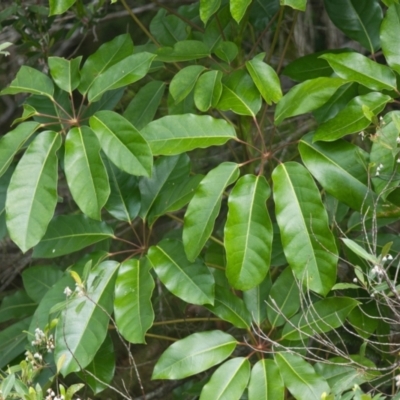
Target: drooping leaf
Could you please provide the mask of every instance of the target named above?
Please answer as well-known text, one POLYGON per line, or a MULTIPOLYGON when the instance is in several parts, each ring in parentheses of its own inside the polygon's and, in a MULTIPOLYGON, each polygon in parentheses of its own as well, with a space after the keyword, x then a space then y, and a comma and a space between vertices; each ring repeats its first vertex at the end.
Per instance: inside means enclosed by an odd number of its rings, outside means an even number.
POLYGON ((266 278, 257 286, 249 290, 243 292, 243 299, 245 304, 251 315, 254 322, 259 326, 267 317, 267 306, 266 302, 268 301, 271 287, 272 284, 270 275, 268 274, 266 278))
POLYGON ((307 0, 280 0, 280 5, 283 6, 288 6, 292 8, 300 11, 304 11, 306 10, 307 0))
POLYGON ((223 193, 226 187, 236 181, 239 175, 238 165, 230 162, 224 162, 214 169, 210 171, 200 183, 197 188, 194 196, 190 202, 184 218, 183 241, 185 249, 188 259, 192 261, 196 259, 212 232, 216 218, 220 209, 223 193))
POLYGON ((194 60, 204 58, 209 56, 210 52, 207 46, 203 42, 196 40, 183 40, 178 42, 172 47, 162 47, 157 50, 157 61, 170 62, 177 62, 194 60))
POLYGON ((1 302, 0 311, 0 323, 14 319, 20 319, 27 316, 32 315, 37 307, 37 303, 32 300, 28 295, 25 290, 19 290, 9 295, 4 297, 1 302))
POLYGON ((64 215, 56 216, 50 223, 45 235, 37 246, 34 248, 33 257, 38 258, 50 258, 57 257, 74 252, 105 239, 113 237, 113 232, 111 228, 103 222, 92 220, 81 214, 76 215, 64 215))
POLYGON ((396 39, 400 33, 400 4, 392 4, 388 9, 382 22, 380 29, 380 37, 382 46, 382 50, 388 65, 398 73, 400 73, 400 51, 396 43, 396 39))
POLYGON ((101 210, 107 201, 110 191, 107 173, 100 155, 100 144, 97 138, 90 128, 86 126, 72 128, 68 134, 65 143, 65 172, 68 184, 73 198, 81 210, 92 219, 101 220, 101 210))
POLYGON ((212 15, 218 11, 221 3, 221 0, 200 0, 200 17, 204 24, 206 24, 212 15))
POLYGON ((25 252, 38 243, 45 233, 48 225, 53 215, 57 200, 57 158, 56 153, 61 145, 61 136, 54 132, 45 131, 35 138, 21 159, 11 179, 7 194, 6 207, 6 218, 8 231, 13 241, 25 252))
POLYGON ((208 382, 201 391, 200 400, 239 400, 241 397, 247 385, 250 375, 250 364, 247 358, 243 357, 237 357, 223 363, 213 374, 208 382))
POLYGON ((211 107, 216 107, 222 93, 222 85, 221 80, 223 75, 221 71, 208 71, 201 75, 197 82, 195 86, 194 93, 194 101, 197 108, 201 111, 206 112, 211 107))
POLYGON ((166 116, 152 122, 142 129, 141 133, 148 143, 154 155, 173 155, 178 154, 192 150, 196 148, 203 148, 216 145, 221 145, 227 142, 228 140, 236 137, 233 127, 225 121, 221 119, 215 119, 210 116, 189 114, 177 115, 166 116))
POLYGON ((214 366, 223 361, 231 355, 237 344, 236 340, 230 335, 218 330, 214 330, 192 334, 184 339, 180 340, 169 347, 162 355, 156 364, 153 372, 152 379, 181 379, 206 370, 214 366))
POLYGON ((232 16, 238 24, 242 20, 244 16, 247 9, 251 2, 251 0, 230 0, 230 11, 232 16))
POLYGON ((191 263, 187 259, 181 241, 170 239, 164 239, 155 246, 151 247, 148 254, 148 258, 161 282, 166 286, 169 291, 186 302, 196 304, 214 304, 214 278, 204 263, 199 260, 191 263))
POLYGON ((198 65, 192 65, 182 69, 175 75, 171 81, 169 88, 170 92, 176 103, 178 103, 184 99, 191 92, 195 85, 201 73, 204 71, 205 67, 198 65))
POLYGON ((228 200, 229 210, 225 227, 224 238, 227 260, 226 275, 232 287, 241 290, 248 290, 256 286, 263 281, 268 272, 271 255, 273 233, 271 221, 266 206, 266 202, 271 193, 268 183, 263 176, 245 175, 238 180, 231 193, 228 200))
POLYGON ((49 0, 50 10, 50 16, 55 15, 61 14, 68 10, 70 8, 75 4, 76 0, 49 0))
POLYGON ((329 228, 327 213, 322 203, 318 188, 307 170, 300 164, 290 162, 277 166, 272 175, 274 186, 274 197, 277 221, 281 232, 281 237, 285 255, 297 279, 310 289, 325 296, 334 284, 336 280, 337 249, 333 235, 329 228))
POLYGON ((114 312, 117 327, 123 337, 131 343, 145 343, 145 334, 152 324, 154 319, 154 313, 151 301, 152 292, 155 286, 154 280, 150 272, 150 267, 148 263, 134 259, 122 263, 119 269, 115 287, 114 312))
POLYGON ((74 59, 69 60, 59 57, 49 57, 48 60, 51 75, 54 81, 62 90, 66 91, 71 94, 73 90, 77 88, 80 82, 79 68, 82 58, 81 56, 74 59))

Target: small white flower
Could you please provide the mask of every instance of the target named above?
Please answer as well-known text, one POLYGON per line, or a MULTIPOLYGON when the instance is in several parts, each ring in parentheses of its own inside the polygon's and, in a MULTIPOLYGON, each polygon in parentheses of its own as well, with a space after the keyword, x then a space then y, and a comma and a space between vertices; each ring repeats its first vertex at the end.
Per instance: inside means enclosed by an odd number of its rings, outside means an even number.
POLYGON ((393 260, 393 256, 390 254, 388 254, 387 257, 388 260, 393 260))
POLYGON ((353 281, 354 283, 358 283, 358 282, 357 278, 354 278, 353 281))
POLYGON ((400 163, 400 158, 399 158, 395 161, 398 163, 400 163))
POLYGON ((68 298, 72 293, 72 291, 69 287, 68 285, 64 290, 63 294, 64 293, 68 298))
POLYGON ((375 176, 379 176, 380 175, 378 170, 377 169, 375 176))
POLYGON ((397 143, 400 143, 400 138, 399 136, 396 140, 397 143))
POLYGON ((383 263, 384 262, 386 262, 388 258, 385 256, 382 258, 383 263))

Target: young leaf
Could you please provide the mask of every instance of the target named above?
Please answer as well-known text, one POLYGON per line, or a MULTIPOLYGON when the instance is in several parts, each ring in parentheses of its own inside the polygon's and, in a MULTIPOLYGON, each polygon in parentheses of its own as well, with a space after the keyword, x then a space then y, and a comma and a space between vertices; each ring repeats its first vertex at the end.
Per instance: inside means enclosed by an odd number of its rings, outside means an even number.
POLYGON ((280 0, 280 5, 283 6, 288 6, 292 8, 300 11, 304 11, 306 10, 307 0, 280 0))
POLYGON ((161 282, 166 286, 169 291, 186 302, 201 305, 214 303, 214 278, 206 266, 200 260, 190 263, 187 259, 181 242, 177 240, 164 239, 155 246, 151 247, 148 254, 148 258, 161 282))
POLYGON ((201 75, 196 84, 194 91, 194 101, 196 106, 199 110, 204 112, 208 111, 210 107, 216 107, 222 93, 222 85, 221 80, 223 75, 221 71, 208 71, 201 75))
POLYGON ((241 397, 247 385, 250 374, 250 364, 247 358, 243 357, 237 357, 225 362, 215 371, 208 382, 201 391, 200 400, 239 400, 241 397))
POLYGON ((57 200, 57 169, 58 165, 56 153, 61 145, 61 138, 59 134, 50 131, 46 131, 38 135, 28 148, 16 168, 8 188, 6 204, 6 218, 8 231, 13 241, 25 252, 38 243, 45 233, 48 225, 53 215, 57 200))
POLYGON ((221 3, 221 0, 200 0, 200 17, 204 24, 206 24, 209 19, 210 19, 212 15, 218 11, 221 3))
POLYGON ((68 134, 65 143, 65 172, 69 188, 75 201, 81 210, 92 219, 101 220, 101 210, 107 201, 110 191, 107 173, 100 155, 100 145, 98 140, 90 128, 86 126, 72 128, 68 134))
POLYGON ((104 152, 113 163, 122 170, 133 175, 137 175, 150 176, 153 160, 150 147, 136 128, 132 125, 122 116, 112 111, 103 110, 105 111, 98 111, 95 115, 91 117, 89 122, 92 129, 96 135, 104 152))
POLYGON ((396 46, 396 39, 400 34, 400 4, 392 4, 388 9, 382 22, 380 29, 380 37, 382 46, 382 50, 386 60, 389 66, 398 73, 400 73, 400 50, 398 46, 396 46))
POLYGON ((76 0, 49 0, 50 10, 50 16, 61 14, 68 10, 70 8, 75 4, 76 0))
POLYGON ((251 0, 230 0, 230 11, 232 16, 239 25, 240 22, 243 18, 247 9, 251 2, 251 0))
POLYGON ((277 166, 272 175, 274 186, 274 196, 277 220, 280 230, 285 255, 297 279, 309 289, 323 295, 327 294, 336 281, 337 250, 333 235, 328 226, 328 217, 324 207, 317 187, 308 171, 300 164, 290 162, 277 166))
POLYGON ((266 202, 271 193, 268 183, 263 176, 245 175, 238 180, 231 193, 228 200, 229 210, 224 232, 224 241, 226 252, 227 262, 226 275, 231 286, 240 290, 248 290, 256 286, 263 281, 268 272, 271 255, 273 233, 271 221, 266 206, 266 202))
POLYGON ((225 144, 228 140, 236 137, 233 127, 225 121, 221 119, 217 119, 203 115, 186 114, 184 115, 172 115, 163 117, 148 124, 141 132, 143 136, 149 144, 152 151, 153 155, 173 155, 178 154, 192 150, 196 148, 205 148, 211 146, 225 144))
POLYGON ((171 81, 169 88, 170 92, 176 103, 180 102, 187 97, 194 87, 201 73, 204 71, 205 67, 197 65, 192 65, 182 69, 175 75, 171 81))
POLYGON ((243 292, 243 300, 247 308, 252 316, 253 321, 259 326, 267 317, 267 303, 272 283, 270 275, 269 273, 266 278, 257 286, 249 290, 243 292))
POLYGON ((189 260, 194 261, 212 233, 215 221, 220 209, 223 193, 226 187, 236 181, 239 175, 238 165, 230 162, 224 162, 214 169, 210 171, 200 183, 196 190, 195 194, 190 202, 184 218, 183 241, 186 253, 189 260))
POLYGON ((122 263, 119 269, 115 287, 114 312, 117 327, 122 336, 128 341, 132 343, 145 343, 145 334, 152 324, 154 319, 154 313, 151 301, 152 292, 155 286, 154 280, 150 272, 150 266, 145 262, 134 259, 122 263))
POLYGON ((82 58, 81 56, 74 59, 68 60, 58 57, 49 57, 48 60, 51 75, 55 83, 63 90, 71 94, 73 90, 77 88, 80 82, 79 68, 82 58))
POLYGON ((223 361, 230 356, 236 347, 237 343, 235 339, 230 335, 218 330, 214 330, 193 334, 173 344, 162 354, 155 367, 153 372, 152 379, 181 379, 198 373, 206 370, 214 366, 223 361))

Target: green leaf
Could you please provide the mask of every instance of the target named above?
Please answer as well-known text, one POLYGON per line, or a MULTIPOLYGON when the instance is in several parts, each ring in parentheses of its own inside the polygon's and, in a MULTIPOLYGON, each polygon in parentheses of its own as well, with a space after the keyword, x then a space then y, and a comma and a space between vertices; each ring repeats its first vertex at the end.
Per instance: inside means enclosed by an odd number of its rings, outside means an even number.
POLYGON ((178 42, 172 47, 163 47, 158 49, 156 53, 157 55, 157 61, 170 62, 178 62, 194 60, 204 58, 209 56, 210 52, 207 46, 203 42, 195 40, 183 40, 178 42))
POLYGON ((119 269, 115 287, 114 314, 117 327, 122 336, 131 343, 145 343, 145 334, 152 325, 154 318, 154 313, 151 301, 151 297, 155 286, 154 280, 150 272, 150 266, 145 262, 134 259, 122 263, 119 269))
POLYGON ((241 397, 247 385, 250 374, 250 364, 247 358, 243 357, 237 357, 225 362, 215 371, 208 382, 201 391, 200 400, 239 400, 241 397))
POLYGON ((217 104, 217 108, 223 110, 231 110, 237 114, 244 115, 255 116, 260 109, 261 105, 261 98, 258 90, 250 76, 244 70, 238 70, 230 75, 223 83, 223 91, 219 103, 217 104))
POLYGON ((55 15, 61 14, 68 10, 70 8, 75 4, 76 0, 49 0, 50 12, 50 16, 55 15))
POLYGON ((257 362, 252 368, 248 390, 249 400, 284 400, 284 385, 278 368, 274 360, 268 359, 264 359, 257 362))
POLYGON ((200 17, 204 24, 206 24, 213 14, 214 14, 219 10, 221 2, 221 0, 200 0, 200 17))
POLYGON ((184 20, 180 16, 174 15, 167 15, 167 10, 160 7, 155 17, 151 20, 149 28, 151 33, 158 43, 164 46, 172 46, 178 42, 183 41, 187 38, 190 31, 190 28, 184 20))
POLYGON ((205 148, 211 146, 225 144, 228 140, 236 137, 234 128, 224 120, 218 119, 203 115, 185 114, 183 115, 174 115, 166 116, 152 122, 142 129, 141 133, 149 144, 154 155, 173 155, 178 154, 192 150, 196 148, 205 148))
POLYGON ((96 112, 96 114, 90 118, 90 125, 93 131, 96 135, 104 152, 112 162, 122 170, 133 175, 139 175, 150 176, 153 160, 149 146, 140 133, 130 122, 120 115, 112 111, 105 110, 96 112))
POLYGON ((273 232, 271 221, 266 206, 266 202, 272 192, 264 176, 246 175, 239 179, 230 194, 228 201, 229 210, 224 232, 224 239, 227 261, 226 275, 231 286, 240 290, 248 290, 256 286, 263 281, 269 270, 271 255, 273 232))
POLYGON ((179 240, 164 239, 155 246, 151 247, 148 254, 148 258, 161 282, 166 286, 169 291, 186 302, 196 304, 214 304, 214 278, 204 263, 199 260, 192 263, 187 260, 182 244, 179 240))
POLYGON ((349 81, 357 82, 373 90, 379 91, 382 90, 396 90, 396 77, 393 71, 388 67, 371 60, 368 58, 356 52, 346 52, 348 53, 332 54, 323 54, 320 58, 325 59, 330 65, 334 71, 339 77, 349 81))
POLYGON ((12 240, 25 252, 38 243, 45 233, 47 226, 52 218, 57 201, 57 158, 56 153, 61 144, 61 136, 54 132, 45 131, 35 138, 21 159, 15 170, 8 188, 6 204, 6 216, 8 232, 12 240))
POLYGON ((214 48, 213 52, 222 60, 229 64, 235 59, 238 54, 238 49, 237 45, 233 42, 229 41, 222 41, 214 48))
POLYGON ((272 285, 269 273, 266 278, 257 286, 249 290, 243 292, 243 299, 246 306, 252 316, 253 321, 259 326, 266 320, 267 316, 267 302, 270 291, 272 285))
POLYGON ((221 80, 223 75, 221 71, 208 71, 201 75, 197 82, 195 86, 194 93, 194 101, 196 106, 199 110, 204 112, 208 111, 210 107, 216 107, 222 93, 222 85, 221 80))
POLYGON ((301 358, 300 356, 293 354, 278 352, 280 353, 275 353, 274 357, 285 385, 296 400, 301 400, 305 399, 310 400, 320 400, 323 393, 329 393, 330 389, 325 379, 324 379, 317 374, 312 366, 301 358))
POLYGON ((76 296, 68 302, 66 308, 63 312, 57 325, 55 339, 56 344, 54 355, 56 361, 63 357, 64 359, 60 371, 65 376, 72 372, 76 372, 85 367, 90 363, 106 338, 108 327, 109 316, 112 311, 113 297, 113 287, 117 269, 119 265, 116 261, 105 261, 94 268, 90 273, 85 288, 85 297, 76 296))
POLYGON ((378 1, 374 0, 324 0, 325 8, 330 18, 334 24, 350 38, 357 41, 371 53, 378 50, 380 46, 379 31, 382 19, 382 10, 378 1))
POLYGON ((232 16, 238 24, 242 20, 245 14, 246 10, 250 4, 252 0, 230 0, 230 11, 232 16))
POLYGON ((346 83, 346 81, 339 78, 334 78, 320 77, 322 78, 310 79, 295 86, 278 102, 275 112, 275 124, 278 125, 287 118, 310 112, 322 106, 329 100, 339 87, 346 83))
POLYGON ((316 334, 327 332, 342 326, 347 316, 359 303, 357 300, 346 297, 332 297, 323 299, 312 304, 303 311, 292 318, 284 327, 282 334, 282 339, 293 340, 293 341, 305 339, 316 334))
POLYGON ((169 91, 177 104, 187 97, 194 87, 201 73, 204 71, 205 67, 197 65, 193 65, 184 68, 179 71, 172 79, 169 87, 169 91))
POLYGON ((398 73, 400 73, 400 49, 396 45, 396 41, 400 34, 400 4, 392 4, 388 9, 382 22, 380 29, 380 37, 382 46, 382 50, 386 60, 389 66, 398 73))
POLYGON ((126 86, 139 80, 144 77, 147 73, 155 56, 154 54, 144 52, 131 55, 116 63, 100 74, 90 87, 88 91, 88 99, 90 103, 100 100, 103 94, 107 91, 126 86))
POLYGON ((372 303, 361 304, 353 309, 348 316, 348 319, 353 328, 354 328, 361 337, 367 339, 374 333, 378 326, 380 322, 379 312, 377 306, 375 302, 370 302, 372 303))
POLYGON ((289 162, 275 168, 272 177, 274 184, 274 197, 277 221, 281 232, 281 237, 285 255, 297 279, 305 284, 307 288, 323 295, 327 294, 334 284, 336 280, 337 251, 334 237, 328 226, 328 216, 322 203, 319 191, 309 172, 300 164, 289 162))
POLYGON ((192 334, 184 339, 180 340, 172 345, 162 354, 155 367, 153 372, 152 379, 181 379, 198 373, 206 370, 214 366, 223 361, 230 356, 236 347, 237 343, 235 339, 230 335, 218 330, 214 330, 192 334))
POLYGON ((9 132, 5 135, 1 137, 0 142, 0 177, 6 172, 18 151, 21 149, 37 130, 40 126, 40 124, 36 122, 23 122, 17 126, 17 128, 9 132))
POLYGON ((304 11, 306 10, 307 0, 280 0, 280 5, 283 6, 288 6, 292 8, 297 10, 304 11))
POLYGON ((14 319, 20 319, 27 316, 32 315, 37 307, 37 305, 25 291, 26 290, 18 290, 10 295, 3 297, 0 308, 0 323, 14 319))
POLYGON ((247 309, 242 299, 241 299, 234 294, 228 289, 222 286, 216 285, 215 288, 215 295, 214 304, 210 305, 206 304, 205 307, 218 317, 224 320, 229 322, 237 328, 248 329, 250 328, 252 319, 250 313, 247 309))
POLYGON ((352 240, 347 238, 341 238, 341 239, 346 246, 352 251, 356 254, 363 259, 368 261, 376 265, 378 264, 379 266, 380 262, 379 259, 365 250, 365 249, 358 244, 352 240))
POLYGON ((255 57, 250 61, 246 62, 246 67, 256 86, 259 91, 267 104, 278 103, 282 96, 282 92, 279 78, 274 69, 270 66, 257 57, 255 57))
POLYGON ((334 141, 348 134, 359 132, 368 127, 371 123, 363 111, 363 107, 367 106, 375 115, 382 111, 388 102, 391 101, 391 97, 377 92, 371 92, 365 95, 358 96, 353 99, 333 118, 321 124, 316 131, 312 141, 334 141))
POLYGON ((111 228, 103 222, 92 220, 81 214, 76 215, 63 215, 57 216, 51 221, 44 237, 35 248, 33 253, 33 257, 38 258, 50 258, 57 257, 77 251, 100 241, 113 237, 113 232, 111 228))
POLYGON ((123 114, 123 115, 136 129, 140 130, 153 120, 162 98, 166 87, 165 83, 160 81, 152 81, 141 88, 134 97, 127 107, 123 114))
POLYGON ((68 60, 58 57, 49 57, 48 60, 51 75, 54 81, 62 90, 66 91, 71 94, 73 90, 77 88, 80 82, 80 77, 79 68, 82 58, 81 56, 74 59, 68 60))
POLYGON ((183 239, 185 250, 189 260, 194 261, 201 251, 211 234, 221 206, 222 196, 224 191, 227 186, 235 182, 239 175, 238 163, 224 162, 209 172, 201 182, 197 188, 194 196, 190 202, 184 218, 183 239))
POLYGON ((22 66, 18 72, 15 79, 11 83, 7 88, 3 89, 0 93, 0 95, 8 94, 29 93, 33 94, 46 96, 52 98, 54 93, 54 88, 53 84, 51 80, 48 76, 41 72, 33 68, 26 66, 22 66))
POLYGON ((90 218, 100 220, 101 218, 101 210, 107 201, 110 191, 107 173, 100 155, 100 143, 90 128, 86 126, 72 128, 68 134, 65 143, 65 172, 67 180, 72 196, 82 212, 89 216, 90 218))

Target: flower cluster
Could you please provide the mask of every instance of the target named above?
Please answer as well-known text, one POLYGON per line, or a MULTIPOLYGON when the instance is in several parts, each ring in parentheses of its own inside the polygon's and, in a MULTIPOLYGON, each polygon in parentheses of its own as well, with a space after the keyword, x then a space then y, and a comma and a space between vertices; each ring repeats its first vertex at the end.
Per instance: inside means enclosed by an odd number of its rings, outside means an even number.
MULTIPOLYGON (((61 394, 59 395, 57 395, 51 388, 47 390, 47 397, 46 395, 45 400, 65 400, 65 396, 61 394)), ((76 400, 80 400, 78 397, 76 400)))
POLYGON ((383 166, 383 165, 384 164, 380 163, 377 168, 375 175, 375 176, 379 176, 381 169, 382 171, 383 166))
POLYGON ((395 382, 396 387, 400 387, 400 374, 399 374, 394 377, 394 378, 396 382, 396 384, 395 382))
POLYGON ((48 337, 40 328, 36 328, 35 331, 35 338, 36 339, 31 342, 32 346, 39 347, 45 347, 48 353, 51 353, 54 349, 55 347, 53 335, 51 333, 48 337))

